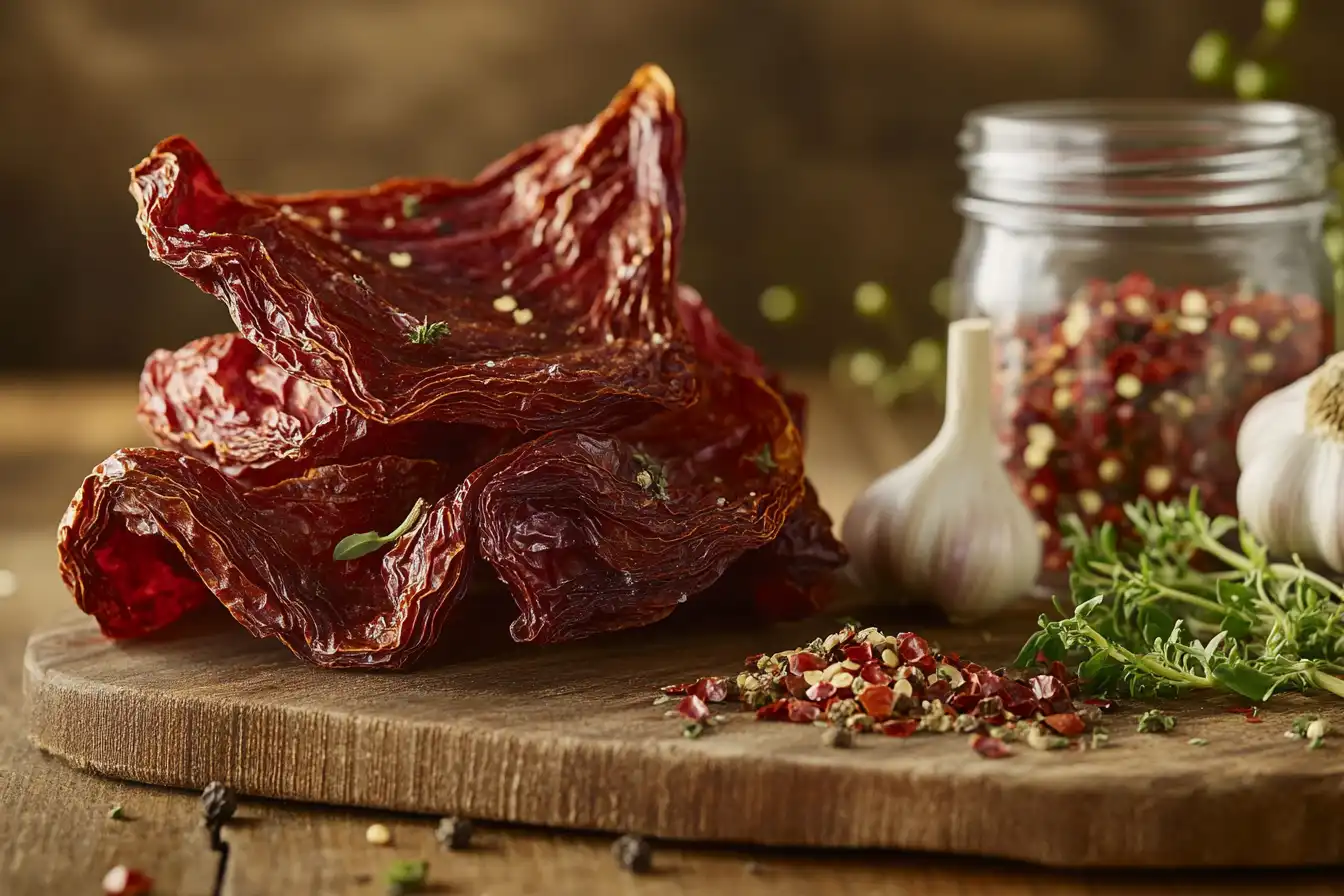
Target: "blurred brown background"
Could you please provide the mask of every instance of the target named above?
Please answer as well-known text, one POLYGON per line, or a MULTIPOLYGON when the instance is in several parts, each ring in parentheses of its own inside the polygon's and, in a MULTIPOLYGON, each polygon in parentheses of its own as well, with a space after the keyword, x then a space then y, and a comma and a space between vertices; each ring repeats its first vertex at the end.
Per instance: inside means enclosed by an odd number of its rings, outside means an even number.
MULTIPOLYGON (((897 342, 933 333, 939 320, 927 305, 928 288, 947 272, 960 230, 952 201, 961 184, 953 143, 962 116, 973 107, 998 101, 1069 96, 1198 95, 1185 67, 1191 41, 1208 26, 1248 35, 1258 23, 1260 0, 434 0, 207 2, 174 0, 6 0, 0 4, 0 108, 8 135, 0 148, 0 189, 6 201, 0 252, 0 367, 12 370, 138 368, 147 352, 230 326, 219 305, 145 256, 125 173, 160 138, 178 131, 197 140, 230 186, 274 192, 361 185, 392 175, 465 175, 541 132, 593 116, 642 61, 659 61, 675 79, 690 120, 690 154, 686 175, 690 209, 682 278, 700 287, 734 330, 780 362, 821 361, 835 348, 868 336, 849 310, 854 285, 869 279, 887 283, 905 319, 897 342), (768 325, 757 312, 757 297, 770 284, 788 284, 804 299, 802 314, 787 326, 768 325)), ((1307 2, 1287 50, 1295 71, 1321 73, 1293 87, 1290 97, 1336 111, 1344 107, 1344 81, 1327 77, 1344 23, 1344 3, 1307 2)))

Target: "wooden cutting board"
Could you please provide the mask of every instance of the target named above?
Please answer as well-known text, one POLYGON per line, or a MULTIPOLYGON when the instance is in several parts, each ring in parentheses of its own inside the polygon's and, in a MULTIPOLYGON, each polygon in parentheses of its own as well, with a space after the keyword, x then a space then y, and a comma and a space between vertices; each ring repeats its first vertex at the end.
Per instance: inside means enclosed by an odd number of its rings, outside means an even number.
MULTIPOLYGON (((1219 698, 1169 704, 1180 723, 1171 735, 1140 735, 1135 731, 1136 703, 1107 718, 1112 741, 1101 750, 1042 752, 1018 746, 1010 758, 989 761, 972 752, 964 736, 922 734, 903 740, 868 734, 851 750, 827 748, 813 726, 757 722, 745 713, 695 741, 651 702, 659 685, 738 670, 747 654, 791 648, 836 628, 826 620, 770 630, 720 632, 645 631, 548 648, 513 647, 491 656, 399 674, 319 671, 302 666, 281 648, 212 619, 195 629, 143 642, 112 644, 87 622, 36 634, 26 650, 26 682, 32 739, 43 749, 103 775, 195 789, 216 778, 257 796, 484 818, 567 828, 641 832, 663 838, 816 847, 881 847, 1001 856, 1060 866, 1330 865, 1344 860, 1344 733, 1314 752, 1283 736, 1295 714, 1322 710, 1344 731, 1344 710, 1296 696, 1277 700, 1258 725, 1225 711, 1237 701, 1219 698)), ((988 664, 1007 661, 1033 624, 1019 613, 984 631, 922 629, 945 648, 988 664)))

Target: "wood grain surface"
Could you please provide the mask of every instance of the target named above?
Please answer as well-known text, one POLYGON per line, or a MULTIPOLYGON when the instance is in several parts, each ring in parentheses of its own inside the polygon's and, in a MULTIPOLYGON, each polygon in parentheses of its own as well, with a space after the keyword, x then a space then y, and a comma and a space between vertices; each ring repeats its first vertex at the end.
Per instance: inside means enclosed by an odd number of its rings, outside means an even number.
MULTIPOLYGON (((657 843, 653 875, 636 879, 616 869, 609 852, 610 836, 484 823, 476 849, 462 854, 440 852, 432 837, 434 817, 246 798, 224 839, 232 845, 222 891, 229 896, 320 894, 324 896, 379 896, 389 863, 397 857, 430 860, 431 892, 485 896, 630 896, 740 892, 751 896, 875 889, 900 896, 1058 896, 1062 894, 1321 894, 1344 893, 1338 868, 1186 871, 1056 870, 1010 862, 912 852, 784 849, 657 843), (391 825, 395 838, 391 847, 377 848, 364 842, 364 830, 375 820, 391 825)), ((53 525, 82 475, 116 447, 144 440, 134 423, 134 378, 52 384, 0 379, 0 569, 10 572, 15 591, 0 593, 0 894, 11 896, 97 893, 103 872, 120 861, 137 865, 156 877, 158 894, 209 894, 218 865, 200 833, 196 793, 108 780, 46 755, 30 745, 21 711, 24 643, 32 630, 79 621, 56 575, 53 525), (105 812, 114 802, 124 805, 130 821, 110 823, 105 812)), ((871 477, 917 450, 932 430, 930 417, 908 412, 892 419, 861 401, 836 396, 815 378, 805 383, 814 400, 808 466, 827 506, 838 514, 871 477)), ((1001 820, 1026 840, 1060 821, 1027 804, 1001 820)), ((1260 831, 1273 830, 1279 811, 1255 822, 1260 831)), ((1127 813, 1112 820, 1115 828, 1134 823, 1127 813)), ((1292 807, 1296 793, 1282 793, 1281 807, 1292 807)), ((1273 741, 1278 721, 1260 726, 1273 741)), ((1243 722, 1216 718, 1217 726, 1243 722)))
MULTIPOLYGON (((758 723, 748 714, 729 711, 727 724, 693 741, 651 701, 658 685, 737 671, 746 654, 794 647, 837 627, 821 620, 765 631, 649 630, 554 647, 507 647, 490 656, 397 674, 322 671, 305 667, 276 644, 254 640, 225 618, 210 618, 193 628, 147 641, 117 644, 104 640, 89 622, 38 634, 29 644, 25 669, 31 738, 45 750, 108 776, 196 789, 217 778, 257 796, 613 832, 636 831, 662 838, 782 846, 881 847, 997 856, 1063 866, 1330 865, 1344 860, 1344 748, 1313 751, 1283 736, 1295 714, 1310 706, 1344 728, 1344 712, 1325 700, 1284 699, 1257 725, 1227 711, 1233 700, 1172 703, 1180 724, 1170 736, 1137 734, 1138 703, 1110 719, 1111 745, 1095 751, 1038 753, 1020 746, 1009 760, 985 761, 960 736, 864 737, 854 750, 827 749, 813 726, 758 723), (1024 815, 1045 820, 1027 836, 1010 820, 1024 815)), ((948 649, 995 666, 1011 656, 1031 628, 1031 607, 980 631, 919 627, 948 649)))

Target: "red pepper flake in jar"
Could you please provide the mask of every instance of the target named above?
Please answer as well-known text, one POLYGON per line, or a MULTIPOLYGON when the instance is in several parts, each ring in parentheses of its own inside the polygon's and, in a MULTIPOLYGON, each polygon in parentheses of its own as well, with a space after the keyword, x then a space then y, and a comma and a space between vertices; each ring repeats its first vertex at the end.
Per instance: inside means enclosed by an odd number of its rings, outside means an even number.
POLYGON ((1006 466, 1021 496, 1043 522, 1046 569, 1066 569, 1070 558, 1060 539, 1061 517, 1075 512, 1091 523, 1113 521, 1123 537, 1131 531, 1121 505, 1142 496, 1162 501, 1198 488, 1206 511, 1212 515, 1236 515, 1235 494, 1238 471, 1232 446, 1244 415, 1259 399, 1313 371, 1333 347, 1333 322, 1319 302, 1309 296, 1246 292, 1243 284, 1165 287, 1136 272, 1113 284, 1093 280, 1054 313, 1021 318, 1014 327, 999 331, 998 348, 1002 378, 1000 435, 1006 466))

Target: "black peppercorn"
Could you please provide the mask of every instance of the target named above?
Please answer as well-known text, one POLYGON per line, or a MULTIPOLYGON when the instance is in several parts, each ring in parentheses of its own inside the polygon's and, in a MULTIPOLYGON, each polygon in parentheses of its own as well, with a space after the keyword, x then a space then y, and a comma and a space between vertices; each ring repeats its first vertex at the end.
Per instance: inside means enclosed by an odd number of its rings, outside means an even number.
POLYGON ((474 823, 469 819, 453 816, 440 819, 436 832, 436 838, 443 848, 455 850, 460 850, 468 847, 474 832, 474 823))
POLYGON ((215 781, 208 784, 202 793, 200 800, 206 826, 214 831, 220 828, 232 818, 237 808, 237 797, 233 789, 219 782, 215 781))
POLYGON ((612 852, 620 869, 637 874, 643 874, 651 871, 652 859, 652 846, 646 839, 638 835, 626 834, 617 839, 612 845, 612 852))
POLYGON ((852 747, 855 742, 855 733, 847 727, 829 727, 823 733, 822 738, 823 744, 830 747, 843 748, 852 747))

